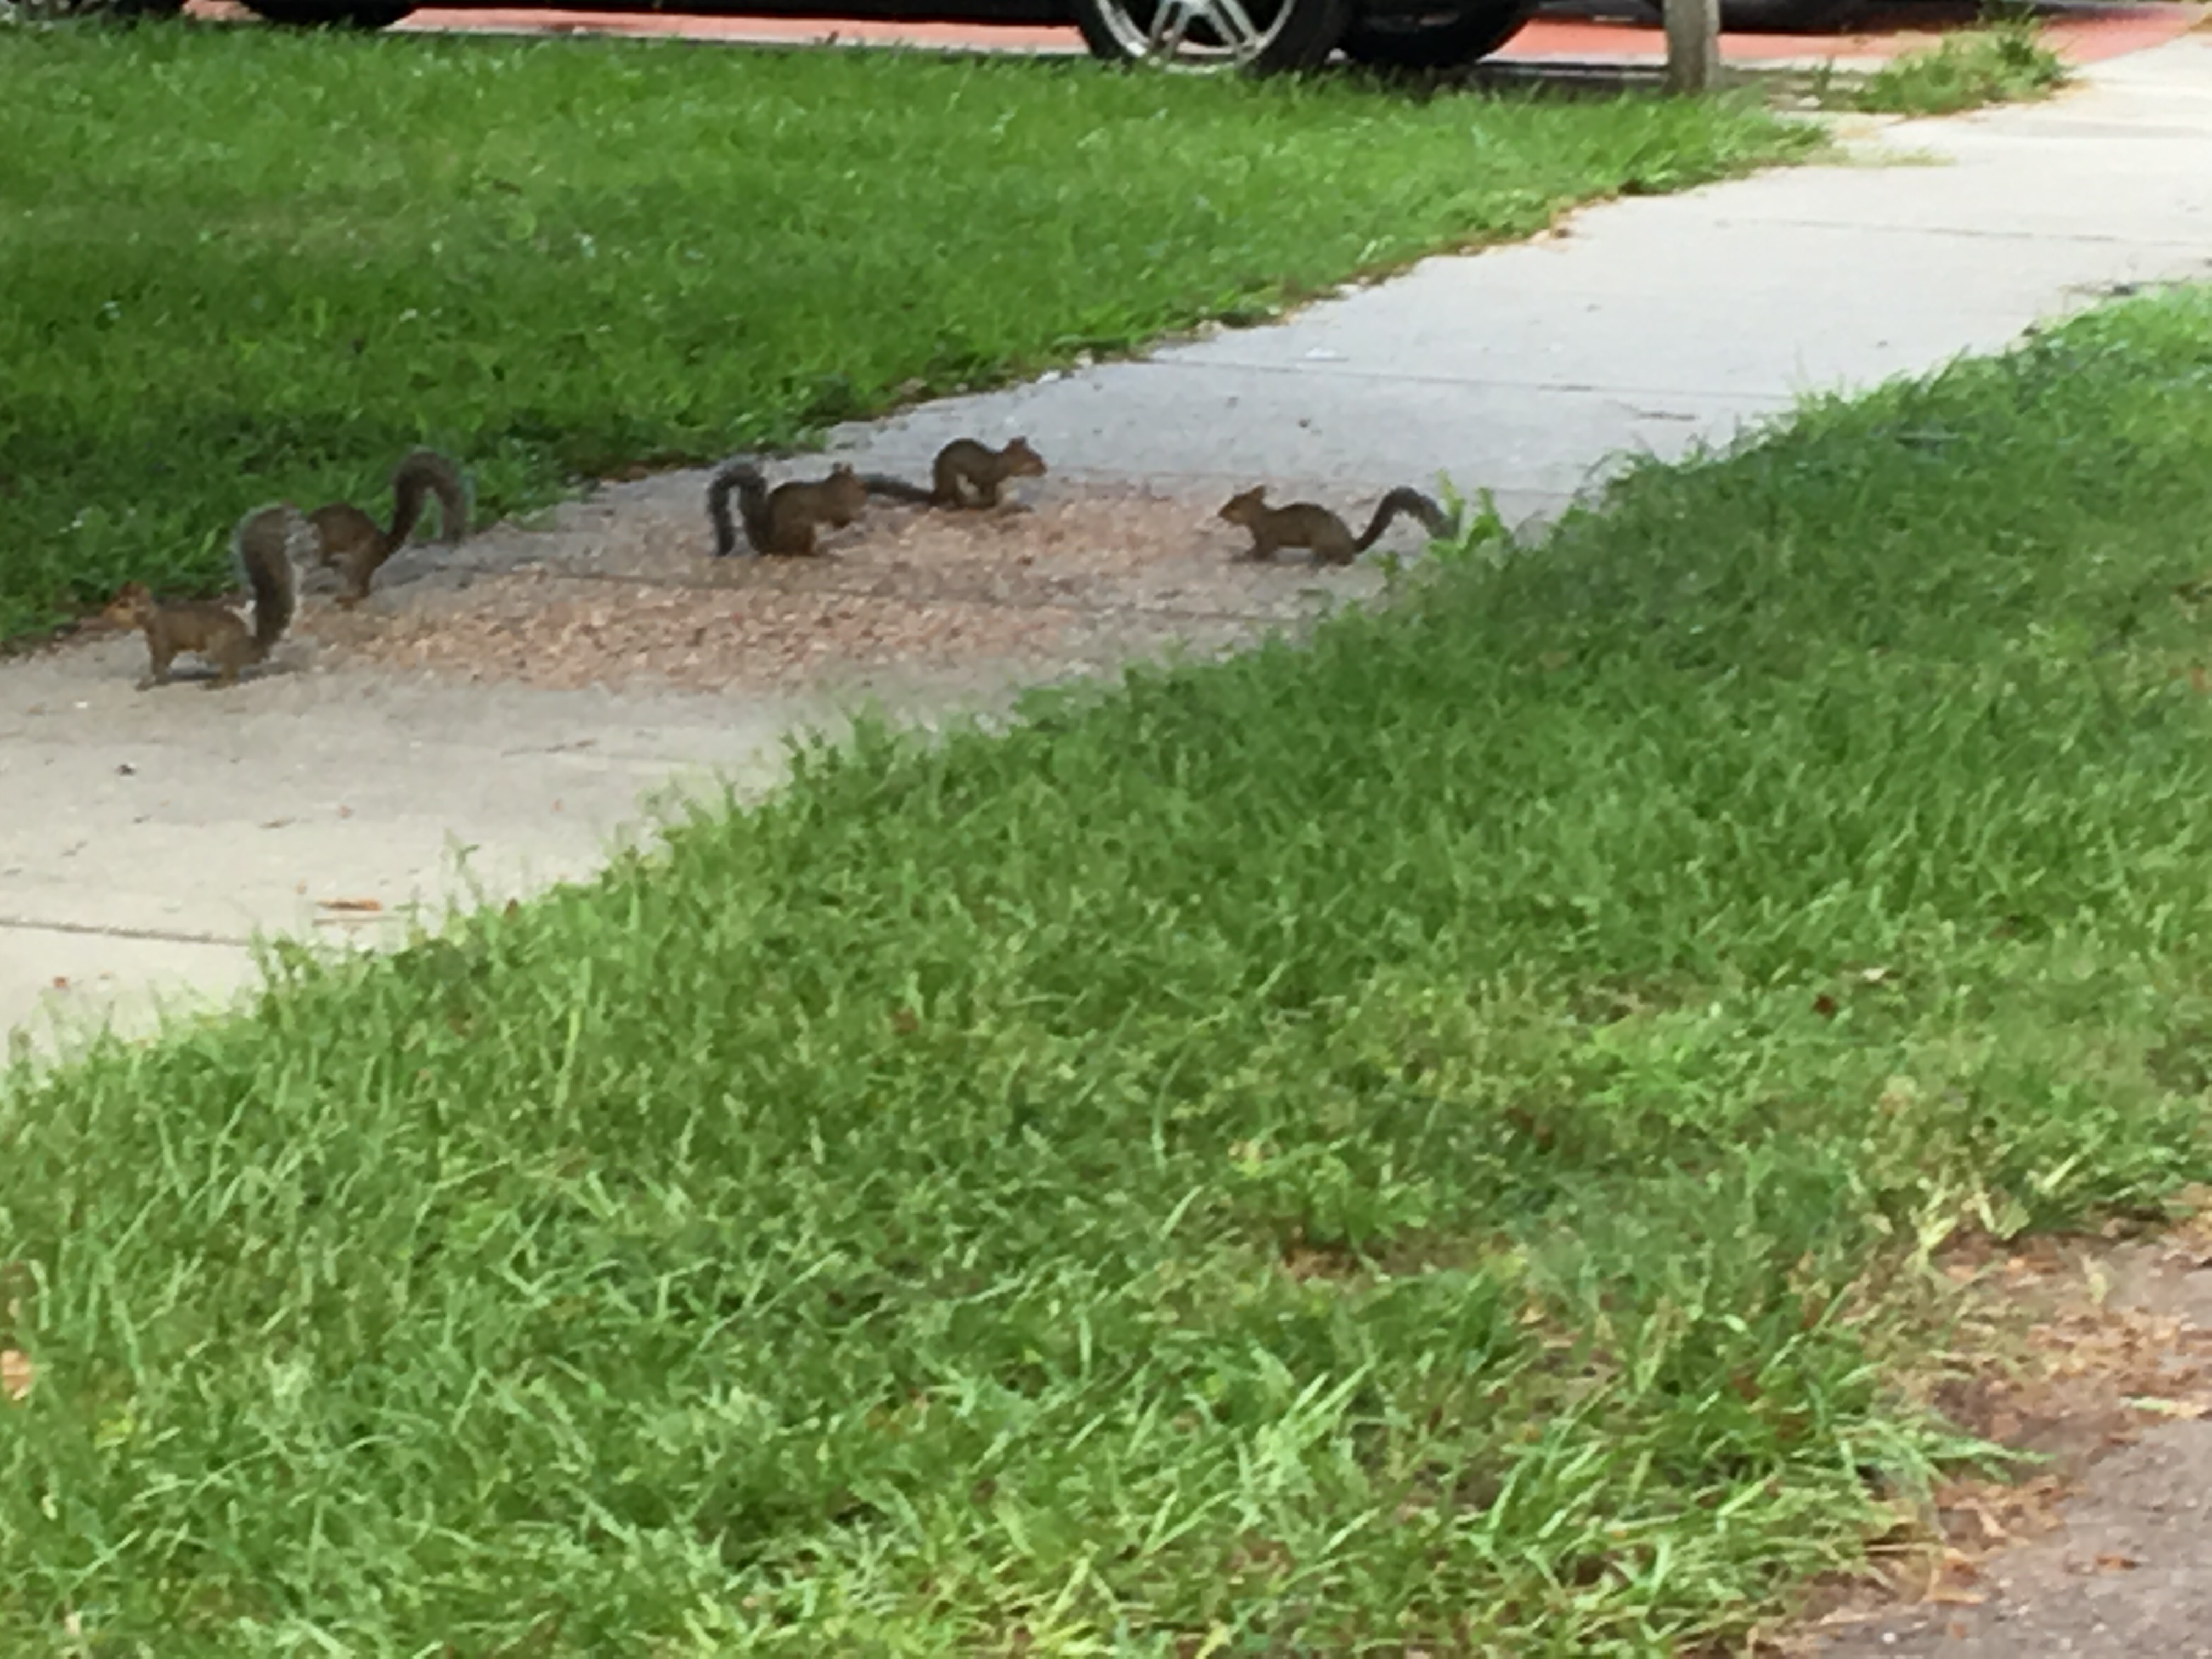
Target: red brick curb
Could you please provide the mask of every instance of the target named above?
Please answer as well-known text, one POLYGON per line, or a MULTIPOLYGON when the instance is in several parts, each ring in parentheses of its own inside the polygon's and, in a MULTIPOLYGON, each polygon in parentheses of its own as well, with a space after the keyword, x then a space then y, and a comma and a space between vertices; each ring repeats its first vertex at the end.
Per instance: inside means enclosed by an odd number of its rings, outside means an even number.
MULTIPOLYGON (((761 45, 846 44, 929 49, 1061 54, 1081 52, 1082 42, 1073 27, 605 12, 496 7, 426 8, 397 25, 398 31, 656 37, 761 45)), ((1972 7, 1893 9, 1874 27, 1846 35, 1726 35, 1723 51, 1727 60, 1747 64, 1801 61, 1873 64, 1928 47, 1946 33, 1974 22, 1972 7)), ((2045 8, 2045 38, 2069 64, 2089 64, 2162 44, 2188 31, 2208 15, 2205 6, 2162 0, 2156 3, 2059 3, 2045 8)), ((1664 60, 1664 39, 1656 24, 1547 16, 1529 25, 1498 57, 1499 62, 1639 65, 1664 60)), ((191 0, 188 11, 203 18, 243 20, 252 15, 232 0, 191 0)))

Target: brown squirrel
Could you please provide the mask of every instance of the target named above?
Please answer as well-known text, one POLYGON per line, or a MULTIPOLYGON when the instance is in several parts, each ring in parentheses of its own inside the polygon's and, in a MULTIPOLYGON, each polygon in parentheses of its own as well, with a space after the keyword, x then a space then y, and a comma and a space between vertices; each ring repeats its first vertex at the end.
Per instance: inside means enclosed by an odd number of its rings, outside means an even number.
POLYGON ((402 459, 392 476, 394 502, 390 528, 380 528, 364 511, 342 501, 319 507, 307 516, 319 539, 322 564, 337 568, 343 581, 338 603, 350 607, 366 599, 374 574, 405 542, 420 518, 427 499, 434 494, 441 505, 442 543, 457 544, 466 535, 470 510, 467 491, 459 469, 447 457, 428 449, 417 449, 402 459))
POLYGON ((714 556, 726 556, 736 550, 736 531, 729 508, 729 496, 734 489, 746 538, 757 554, 801 556, 815 554, 817 525, 842 528, 853 523, 866 506, 867 489, 848 465, 838 464, 827 478, 814 482, 787 482, 770 491, 759 468, 750 461, 732 459, 717 470, 709 485, 708 506, 715 536, 714 556))
POLYGON ((252 626, 228 606, 213 601, 157 602, 142 582, 127 583, 104 610, 103 617, 112 625, 136 627, 143 632, 149 647, 150 666, 141 689, 167 683, 172 661, 179 650, 196 653, 217 668, 213 685, 234 685, 243 668, 264 661, 288 629, 296 610, 297 578, 294 562, 316 545, 312 524, 288 502, 256 510, 240 522, 234 537, 234 554, 254 596, 252 626))
POLYGON ((1001 489, 1011 477, 1045 476, 1048 469, 1044 459, 1023 436, 1015 436, 998 451, 970 437, 953 440, 939 451, 933 464, 933 486, 927 489, 882 475, 866 475, 862 481, 869 493, 902 501, 951 508, 994 508, 1000 504, 1001 489))
POLYGON ((1284 547, 1310 548, 1317 563, 1344 563, 1373 545, 1396 517, 1405 514, 1417 518, 1434 538, 1449 534, 1452 521, 1435 501, 1410 487, 1394 488, 1383 496, 1365 531, 1355 539, 1344 520, 1325 507, 1311 502, 1295 502, 1275 508, 1266 504, 1264 486, 1256 486, 1231 498, 1218 511, 1218 518, 1249 529, 1254 544, 1245 557, 1256 561, 1270 560, 1284 547))

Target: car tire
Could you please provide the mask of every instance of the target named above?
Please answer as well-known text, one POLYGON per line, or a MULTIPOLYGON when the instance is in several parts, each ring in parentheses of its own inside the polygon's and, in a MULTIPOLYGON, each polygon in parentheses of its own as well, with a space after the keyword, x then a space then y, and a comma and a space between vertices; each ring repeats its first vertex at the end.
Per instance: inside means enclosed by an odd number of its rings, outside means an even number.
POLYGON ((1350 0, 1074 0, 1075 20, 1092 54, 1109 62, 1156 64, 1184 69, 1239 69, 1259 75, 1314 69, 1325 62, 1340 41, 1350 17, 1350 0))
POLYGON ((1362 15, 1351 22, 1341 40, 1342 50, 1354 63, 1380 68, 1407 70, 1448 69, 1476 61, 1497 51, 1522 29, 1535 13, 1538 0, 1480 0, 1475 3, 1437 9, 1362 15))
POLYGON ((245 0, 250 9, 270 22, 293 27, 339 27, 375 31, 396 23, 416 8, 404 0, 245 0))

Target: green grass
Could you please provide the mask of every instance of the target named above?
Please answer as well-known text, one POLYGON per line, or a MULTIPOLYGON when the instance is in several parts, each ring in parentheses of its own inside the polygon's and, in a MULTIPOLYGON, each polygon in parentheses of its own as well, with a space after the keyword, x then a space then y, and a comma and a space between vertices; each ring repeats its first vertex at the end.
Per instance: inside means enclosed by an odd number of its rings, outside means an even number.
POLYGON ((1863 111, 1917 116, 1942 115, 1996 103, 2043 97, 2066 82, 2069 73, 2063 60, 2042 43, 2036 24, 2026 19, 2007 19, 1979 29, 1946 36, 1936 48, 1901 57, 1864 77, 1844 100, 1847 106, 1863 111))
POLYGON ((1765 442, 1675 469, 1647 465, 1533 551, 1478 539, 1392 606, 1223 665, 1139 672, 1114 692, 1042 699, 1017 731, 922 744, 877 730, 802 752, 787 793, 677 830, 667 848, 386 958, 319 962, 286 947, 250 1013, 9 1079, 0 1109, 0 1259, 13 1259, 38 1389, 0 1419, 0 1650, 130 1653, 1393 1653, 1641 1654, 1743 1632, 1859 1539, 1955 1444, 1905 1386, 1929 1349, 1927 1254, 1960 1228, 2012 1231, 2156 1212, 2180 1182, 2212 1175, 2212 708, 2202 690, 2212 526, 2212 298, 2192 293, 2094 314, 2011 356, 1805 413, 1765 442))
POLYGON ((1437 248, 1529 233, 1568 204, 1622 189, 1673 189, 1808 152, 1815 138, 1750 105, 1443 97, 1420 103, 1334 81, 1301 86, 1128 76, 1086 64, 943 61, 877 54, 763 53, 663 44, 339 38, 184 27, 0 30, 0 640, 53 621, 134 578, 187 589, 222 584, 228 530, 241 512, 276 495, 383 503, 391 465, 418 441, 458 451, 491 514, 544 502, 581 477, 801 440, 836 419, 1135 344, 1205 319, 1259 319, 1291 299, 1437 248))

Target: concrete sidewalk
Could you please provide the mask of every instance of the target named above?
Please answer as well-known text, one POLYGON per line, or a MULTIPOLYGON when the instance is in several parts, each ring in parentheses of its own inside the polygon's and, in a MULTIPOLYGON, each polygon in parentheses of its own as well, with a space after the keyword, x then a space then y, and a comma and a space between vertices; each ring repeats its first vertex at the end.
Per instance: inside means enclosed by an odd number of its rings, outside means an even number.
MULTIPOLYGON (((870 463, 915 471, 951 434, 1027 432, 1054 461, 1055 482, 1140 480, 1206 497, 1258 479, 1346 496, 1443 474, 1462 489, 1490 488, 1511 515, 1556 508, 1611 454, 1643 448, 1669 455, 1786 408, 1801 391, 1863 385, 2009 342, 2030 324, 2131 283, 2212 276, 2212 36, 2201 33, 2096 68, 2081 88, 2049 104, 1865 131, 1854 161, 1592 210, 1539 243, 1426 263, 1400 280, 1315 307, 1282 326, 1236 332, 839 434, 840 447, 870 463)), ((246 981, 256 928, 327 933, 470 889, 455 876, 457 850, 468 848, 470 879, 501 894, 591 869, 653 787, 724 775, 756 787, 777 775, 781 732, 826 710, 818 699, 537 691, 351 672, 282 676, 228 695, 135 693, 144 651, 135 639, 98 641, 0 665, 0 1019, 12 1026, 118 1008, 135 1024, 154 991, 219 995, 246 981)), ((487 546, 517 556, 634 514, 696 516, 704 474, 688 471, 612 489, 558 515, 556 532, 494 532, 487 546)))
POLYGON ((1510 519, 1559 507, 1613 453, 1648 450, 1666 457, 1788 408, 1802 392, 1861 386, 2005 345, 2037 320, 2146 282, 2212 277, 2212 35, 2200 33, 2106 64, 2054 102, 1860 131, 1853 164, 1786 170, 1678 196, 1625 199, 1577 216, 1561 234, 1470 257, 1430 259, 1395 281, 1314 307, 1280 326, 1233 331, 1044 384, 942 403, 841 437, 871 464, 908 465, 963 429, 1025 431, 1050 454, 1095 457, 1101 471, 1218 486, 1257 477, 1356 491, 1447 473, 1461 488, 1490 487, 1510 519))

